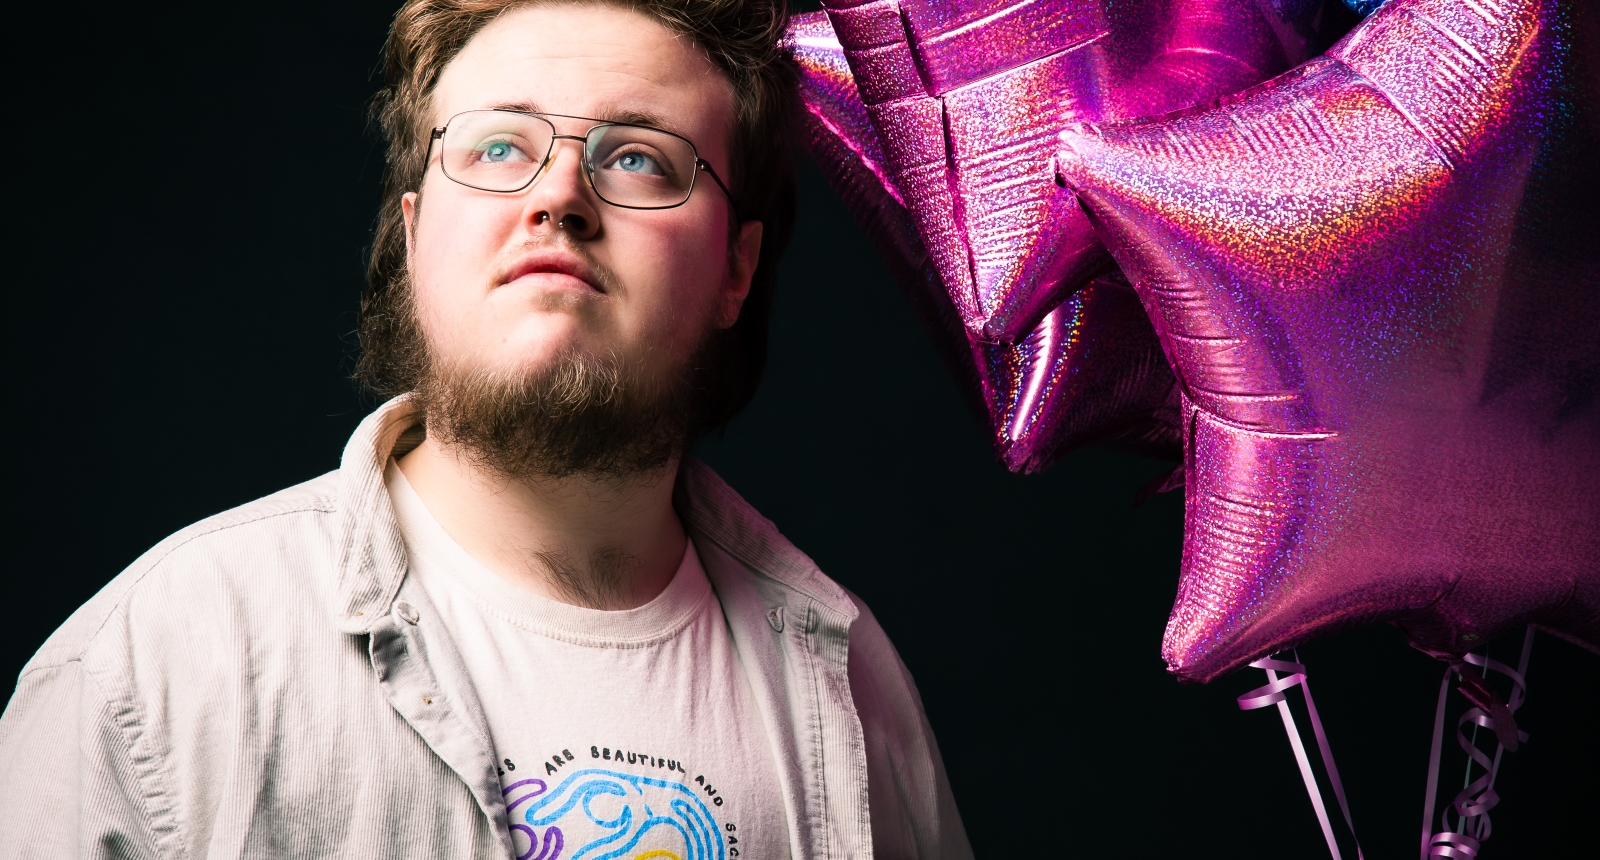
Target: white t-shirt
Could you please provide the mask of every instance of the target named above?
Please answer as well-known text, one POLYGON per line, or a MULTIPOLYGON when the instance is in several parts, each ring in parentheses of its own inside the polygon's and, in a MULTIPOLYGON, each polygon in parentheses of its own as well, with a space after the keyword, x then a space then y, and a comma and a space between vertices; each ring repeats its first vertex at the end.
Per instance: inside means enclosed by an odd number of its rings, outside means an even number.
POLYGON ((433 602, 460 651, 484 709, 500 770, 515 850, 520 860, 763 860, 789 857, 788 832, 772 752, 728 627, 692 542, 667 589, 645 606, 619 612, 588 609, 553 601, 517 586, 485 567, 448 536, 391 460, 385 478, 409 556, 411 572, 433 602))

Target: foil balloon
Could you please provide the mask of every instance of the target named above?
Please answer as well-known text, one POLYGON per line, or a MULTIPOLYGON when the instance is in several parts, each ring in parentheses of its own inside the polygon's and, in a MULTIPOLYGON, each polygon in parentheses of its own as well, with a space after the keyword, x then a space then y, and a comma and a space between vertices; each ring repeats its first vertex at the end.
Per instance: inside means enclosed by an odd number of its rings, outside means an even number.
POLYGON ((1054 186, 1049 168, 1055 134, 1064 122, 1132 117, 1180 108, 1257 83, 1305 58, 1318 0, 830 0, 823 3, 882 151, 884 175, 909 213, 959 318, 978 341, 1020 341, 1063 299, 1108 267, 1108 258, 1072 199, 1054 186))
POLYGON ((810 13, 792 16, 785 43, 800 70, 801 120, 807 148, 849 210, 856 216, 930 332, 943 357, 964 384, 962 391, 970 395, 977 391, 976 372, 961 323, 919 237, 911 216, 888 174, 887 162, 839 43, 825 14, 810 13))
POLYGON ((1092 442, 1160 456, 1177 456, 1177 394, 1150 325, 1125 281, 1117 276, 1077 205, 1053 183, 1048 167, 1055 123, 1069 117, 1129 116, 1181 107, 1247 86, 1301 58, 1317 43, 1321 0, 1195 0, 1185 3, 1046 2, 921 6, 914 3, 833 4, 826 15, 797 15, 789 39, 799 62, 809 150, 884 254, 968 395, 977 395, 999 456, 1014 472, 1041 470, 1071 448, 1092 442))
POLYGON ((1143 453, 1178 456, 1176 387, 1151 327, 1130 287, 1113 273, 1093 281, 1053 309, 1016 344, 987 343, 970 337, 889 173, 890 168, 841 47, 825 15, 811 14, 794 17, 787 42, 800 67, 806 138, 810 152, 889 265, 977 413, 991 426, 998 456, 1015 472, 1035 471, 1049 465, 1066 450, 1093 441, 1143 453))
POLYGON ((1186 528, 1180 587, 1162 648, 1170 670, 1186 680, 1206 681, 1245 663, 1342 627, 1393 621, 1423 650, 1452 660, 1501 632, 1530 622, 1592 649, 1600 645, 1600 240, 1594 184, 1597 171, 1596 17, 1585 4, 1535 0, 1389 0, 1327 55, 1222 103, 1146 121, 1068 126, 1056 163, 1147 308, 1181 389, 1186 465, 1186 528))

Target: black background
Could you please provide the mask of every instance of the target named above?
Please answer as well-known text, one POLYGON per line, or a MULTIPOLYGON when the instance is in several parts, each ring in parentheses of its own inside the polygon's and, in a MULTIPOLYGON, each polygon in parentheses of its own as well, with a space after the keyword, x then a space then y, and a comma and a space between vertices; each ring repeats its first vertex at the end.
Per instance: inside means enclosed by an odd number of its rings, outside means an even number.
MULTIPOLYGON (((364 118, 394 0, 374 2, 237 4, 80 4, 44 9, 50 20, 8 26, 22 84, 10 112, 8 377, 9 595, 0 670, 11 678, 54 627, 145 548, 191 521, 334 468, 349 432, 376 403, 350 383, 354 321, 380 180, 380 152, 364 118)), ((782 273, 768 376, 754 405, 700 453, 828 572, 871 604, 918 681, 977 854, 1294 857, 1328 856, 1275 712, 1238 712, 1233 697, 1265 680, 1252 669, 1200 688, 1167 677, 1157 652, 1176 582, 1182 523, 1181 493, 1133 507, 1134 490, 1170 465, 1096 450, 1078 451, 1041 476, 1012 476, 992 460, 985 437, 857 226, 811 164, 803 162, 800 227, 782 273)), ((1369 858, 1416 857, 1431 715, 1441 669, 1385 626, 1340 635, 1302 648, 1369 858)), ((1534 740, 1505 765, 1487 858, 1590 855, 1600 767, 1600 658, 1540 634, 1529 673, 1530 699, 1518 718, 1534 740)), ((1500 641, 1489 651, 1511 661, 1517 642, 1500 641)), ((1462 757, 1447 751, 1448 772, 1460 776, 1462 757)))

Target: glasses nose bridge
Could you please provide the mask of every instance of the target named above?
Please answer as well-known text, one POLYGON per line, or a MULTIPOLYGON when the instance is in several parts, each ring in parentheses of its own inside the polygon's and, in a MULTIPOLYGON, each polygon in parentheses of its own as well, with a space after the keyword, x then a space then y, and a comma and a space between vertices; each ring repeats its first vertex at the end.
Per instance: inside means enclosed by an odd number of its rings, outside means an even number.
POLYGON ((587 135, 575 135, 552 132, 549 153, 533 178, 534 183, 550 175, 557 157, 559 141, 570 140, 579 143, 579 172, 583 183, 593 187, 592 167, 589 163, 587 141, 587 135))
POLYGON ((579 144, 580 162, 580 168, 592 184, 592 167, 589 163, 588 135, 576 135, 554 132, 551 136, 550 150, 545 163, 539 172, 544 173, 548 171, 555 160, 559 142, 565 140, 575 141, 579 144))

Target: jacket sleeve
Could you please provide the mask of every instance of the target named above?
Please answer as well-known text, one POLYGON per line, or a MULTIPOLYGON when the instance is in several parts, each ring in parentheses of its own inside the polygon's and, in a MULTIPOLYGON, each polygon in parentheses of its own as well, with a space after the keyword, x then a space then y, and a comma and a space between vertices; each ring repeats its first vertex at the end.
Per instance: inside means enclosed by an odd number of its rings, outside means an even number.
POLYGON ((26 669, 0 720, 0 834, 0 858, 156 858, 156 854, 137 801, 124 782, 132 782, 131 765, 114 715, 78 660, 26 669))
POLYGON ((973 853, 960 818, 937 745, 912 677, 879 624, 860 598, 851 593, 861 615, 851 626, 848 668, 852 698, 862 724, 867 758, 868 793, 874 860, 971 860, 973 853))

